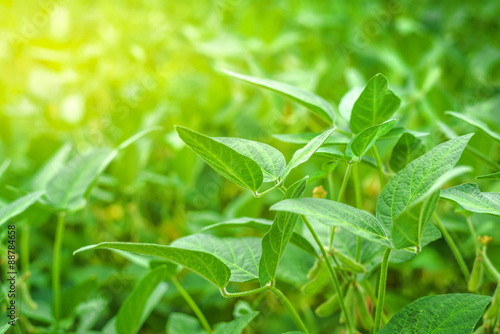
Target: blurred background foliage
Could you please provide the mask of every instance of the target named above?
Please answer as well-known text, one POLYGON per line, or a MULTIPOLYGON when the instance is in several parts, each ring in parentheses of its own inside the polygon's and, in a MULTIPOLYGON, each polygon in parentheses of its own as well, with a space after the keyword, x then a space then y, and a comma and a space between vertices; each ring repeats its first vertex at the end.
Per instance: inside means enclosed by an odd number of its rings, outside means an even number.
MULTIPOLYGON (((0 180, 0 200, 6 203, 19 196, 19 192, 32 190, 37 173, 57 151, 74 156, 100 146, 114 147, 129 136, 154 124, 164 128, 125 150, 100 179, 85 210, 69 216, 63 247, 63 282, 66 289, 82 284, 84 293, 75 324, 98 331, 113 316, 144 270, 111 252, 96 252, 74 257, 71 252, 81 246, 106 241, 135 241, 167 244, 181 236, 196 232, 210 223, 241 216, 272 218, 267 206, 280 198, 278 193, 260 199, 221 178, 180 142, 172 127, 177 123, 212 136, 233 136, 263 141, 280 149, 289 158, 300 145, 281 142, 271 135, 322 131, 327 124, 294 103, 225 76, 221 68, 286 82, 310 90, 327 99, 338 112, 340 100, 352 88, 362 86, 376 73, 384 73, 403 104, 396 114, 400 126, 431 133, 424 140, 429 148, 445 140, 442 130, 448 126, 459 134, 477 131, 470 145, 498 162, 500 148, 487 137, 465 123, 443 114, 447 109, 472 114, 499 131, 500 73, 500 1, 473 2, 436 1, 267 1, 227 0, 184 2, 162 1, 135 1, 1 0, 0 11, 0 162, 12 162, 0 180), (92 319, 86 309, 100 310, 92 319)), ((440 239, 413 260, 390 270, 387 308, 393 313, 419 296, 467 290, 447 245, 440 239)), ((29 245, 31 294, 39 309, 22 308, 36 326, 50 321, 50 279, 51 253, 56 217, 35 206, 19 219, 32 230, 20 237, 29 245)), ((313 261, 290 245, 281 267, 281 280, 292 300, 298 303, 314 333, 323 332, 339 319, 315 318, 311 310, 322 300, 299 294, 313 261)), ((182 282, 213 321, 230 320, 234 301, 224 300, 217 290, 193 274, 182 272, 182 282)), ((261 314, 248 331, 258 333, 279 333, 294 326, 272 295, 252 301, 261 314)), ((169 287, 166 296, 144 326, 143 333, 164 332, 166 316, 173 311, 190 312, 174 287, 169 287)), ((440 204, 444 221, 472 265, 474 251, 463 217, 454 214, 452 204, 440 204)), ((500 222, 492 217, 473 215, 479 233, 494 236, 490 257, 500 267, 500 222)), ((363 165, 361 170, 364 208, 372 211, 379 191, 376 171, 363 165)), ((327 180, 318 173, 325 159, 319 156, 293 173, 295 179, 304 174, 316 175, 306 195, 317 185, 327 186, 327 180)), ((497 171, 466 152, 461 162, 475 166, 475 176, 497 171)), ((479 181, 482 191, 500 191, 499 181, 479 181)), ((386 162, 396 141, 384 141, 379 148, 386 162)), ((338 187, 345 166, 340 165, 333 178, 338 187)), ((353 194, 347 189, 346 201, 353 204, 353 194)), ((459 181, 473 181, 471 174, 459 181)), ((482 287, 489 295, 492 285, 482 287)))

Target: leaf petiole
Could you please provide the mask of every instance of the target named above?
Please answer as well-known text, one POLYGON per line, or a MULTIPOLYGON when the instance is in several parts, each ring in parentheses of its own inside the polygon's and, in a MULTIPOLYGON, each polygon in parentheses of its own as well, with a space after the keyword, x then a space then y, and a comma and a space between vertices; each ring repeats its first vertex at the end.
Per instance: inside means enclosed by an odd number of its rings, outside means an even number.
POLYGON ((334 269, 330 260, 326 252, 325 248, 321 242, 316 232, 306 217, 302 214, 302 218, 318 246, 325 260, 325 262, 330 273, 335 290, 339 297, 340 304, 342 312, 345 314, 347 327, 348 327, 351 334, 353 331, 353 323, 350 317, 350 313, 347 312, 347 308, 345 304, 344 297, 341 287, 334 269))
POLYGON ((387 276, 389 258, 391 250, 391 248, 386 248, 382 262, 381 266, 379 284, 376 309, 375 318, 373 329, 373 334, 377 333, 380 328, 381 316, 382 316, 385 296, 387 276))
POLYGON ((196 303, 189 294, 182 286, 178 281, 176 277, 175 276, 170 279, 179 292, 184 299, 190 307, 197 317, 205 330, 209 333, 213 333, 213 331, 202 311, 200 309, 196 303))

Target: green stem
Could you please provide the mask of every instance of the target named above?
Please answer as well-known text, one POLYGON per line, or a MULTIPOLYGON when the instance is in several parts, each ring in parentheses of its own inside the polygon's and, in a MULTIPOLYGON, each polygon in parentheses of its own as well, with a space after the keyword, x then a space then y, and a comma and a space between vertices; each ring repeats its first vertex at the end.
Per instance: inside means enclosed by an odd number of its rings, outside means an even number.
POLYGON ((196 303, 188 293, 182 286, 175 277, 172 277, 171 281, 172 281, 174 285, 177 289, 181 295, 190 307, 197 317, 205 330, 209 333, 213 332, 208 322, 203 313, 200 309, 196 303))
POLYGON ((310 223, 305 216, 302 215, 303 220, 321 251, 333 282, 335 290, 339 297, 341 309, 346 316, 346 322, 349 329, 352 334, 353 330, 353 323, 350 317, 346 307, 343 294, 337 277, 333 267, 326 252, 325 248, 321 242, 316 232, 313 228, 310 223))
POLYGON ((437 225, 455 257, 462 272, 467 281, 469 281, 470 277, 470 272, 458 248, 450 235, 441 222, 439 218, 436 213, 433 213, 433 217, 437 225))
POLYGON ((268 290, 271 286, 271 283, 268 283, 268 284, 262 287, 255 289, 247 291, 242 292, 230 293, 225 290, 225 288, 223 289, 221 289, 221 293, 224 297, 228 298, 241 297, 247 296, 261 292, 268 290))
POLYGON ((264 196, 264 195, 273 191, 281 187, 281 182, 277 184, 266 190, 261 193, 258 193, 256 190, 254 193, 254 197, 258 198, 264 196))
POLYGON ((385 297, 386 286, 389 258, 391 250, 390 248, 386 248, 382 262, 381 267, 378 292, 377 303, 375 317, 373 330, 373 334, 377 333, 380 328, 381 316, 382 316, 385 297))
POLYGON ((385 186, 385 177, 383 169, 383 165, 379 154, 377 149, 375 145, 373 145, 372 148, 377 165, 378 175, 379 176, 380 190, 382 190, 385 186))
POLYGON ((59 325, 61 306, 61 250, 64 231, 64 220, 65 214, 61 212, 58 215, 53 254, 52 282, 53 294, 53 307, 55 323, 55 329, 58 329, 59 325))
POLYGON ((472 236, 476 250, 480 250, 481 248, 480 244, 472 222, 471 218, 468 216, 466 216, 466 218, 467 224, 472 236))
MULTIPOLYGON (((358 168, 358 164, 356 162, 353 167, 353 177, 355 193, 356 204, 356 208, 361 209, 362 205, 361 194, 359 178, 358 168)), ((359 261, 360 254, 361 248, 361 237, 357 236, 356 248, 355 259, 357 261, 359 261)))
MULTIPOLYGON (((350 176, 352 165, 353 164, 348 163, 341 186, 337 199, 337 202, 341 202, 344 193, 350 176)), ((333 244, 335 233, 335 228, 333 225, 330 229, 329 249, 333 249, 333 244)))
POLYGON ((287 309, 290 314, 292 317, 299 330, 305 333, 309 333, 308 330, 300 318, 297 312, 293 306, 283 293, 281 291, 274 287, 270 288, 270 289, 280 300, 287 309))
POLYGON ((493 265, 487 255, 486 251, 486 247, 483 247, 482 253, 483 259, 483 264, 488 272, 495 278, 496 282, 500 284, 500 274, 493 265))
MULTIPOLYGON (((29 242, 29 238, 30 228, 28 224, 24 224, 21 228, 20 248, 21 254, 21 263, 23 274, 26 274, 30 272, 30 265, 29 242)), ((28 278, 25 282, 25 285, 28 292, 30 291, 30 281, 28 278)))
POLYGON ((341 202, 341 200, 345 191, 349 178, 351 171, 352 165, 350 162, 347 166, 343 180, 337 199, 337 202, 341 202))

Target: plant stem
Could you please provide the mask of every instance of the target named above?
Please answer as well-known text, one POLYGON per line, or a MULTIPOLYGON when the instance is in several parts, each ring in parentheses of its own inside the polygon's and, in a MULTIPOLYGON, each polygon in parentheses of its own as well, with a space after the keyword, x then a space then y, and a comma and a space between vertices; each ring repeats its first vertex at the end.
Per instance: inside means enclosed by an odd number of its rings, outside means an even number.
POLYGON ((389 257, 391 250, 390 248, 386 248, 382 262, 381 267, 378 292, 377 302, 373 332, 373 334, 377 333, 380 328, 381 316, 382 316, 385 296, 386 284, 387 279, 388 263, 389 257))
POLYGON ((383 169, 383 165, 379 154, 377 149, 375 145, 373 145, 372 148, 377 165, 379 180, 380 186, 380 190, 382 190, 384 188, 385 184, 385 177, 383 169))
MULTIPOLYGON (((361 194, 359 179, 358 166, 357 162, 353 167, 353 177, 355 194, 356 204, 356 208, 361 209, 362 205, 361 194)), ((360 254, 361 248, 361 237, 357 235, 356 250, 355 257, 355 261, 359 261, 360 254)))
POLYGON ((339 297, 341 309, 346 316, 346 322, 349 329, 352 334, 353 331, 353 323, 350 317, 346 307, 343 294, 337 277, 331 262, 326 252, 325 248, 321 242, 317 234, 306 217, 302 215, 303 220, 316 242, 323 256, 333 282, 335 290, 339 297))
POLYGON ((254 197, 258 198, 263 196, 268 193, 274 191, 276 189, 281 187, 281 182, 277 184, 266 190, 261 193, 258 193, 256 190, 254 193, 254 197))
POLYGON ((269 282, 268 284, 259 288, 247 291, 242 292, 230 293, 225 290, 225 288, 223 289, 221 289, 221 293, 224 297, 228 298, 239 297, 247 296, 261 292, 268 290, 271 286, 271 285, 269 282))
POLYGON ((283 293, 281 291, 274 287, 270 288, 270 289, 280 300, 287 309, 290 314, 292 317, 299 330, 305 333, 309 333, 308 330, 300 318, 297 312, 293 306, 283 293))
POLYGON ((500 274, 495 268, 487 255, 486 251, 486 247, 483 247, 482 254, 483 260, 483 264, 488 272, 495 278, 496 282, 500 284, 500 274))
POLYGON ((60 284, 61 276, 61 250, 64 231, 64 223, 65 213, 61 212, 58 215, 53 254, 52 282, 53 294, 53 307, 55 323, 55 329, 58 329, 59 326, 61 302, 61 282, 60 284))
POLYGON ((439 218, 435 212, 434 211, 433 216, 433 217, 437 225, 444 237, 456 259, 461 270, 463 274, 467 281, 469 281, 470 277, 470 272, 458 248, 453 240, 451 236, 442 224, 439 218))
POLYGON ((476 250, 480 250, 480 246, 478 238, 473 225, 471 218, 468 216, 466 216, 466 220, 470 231, 473 239, 476 250))
POLYGON ((337 202, 341 202, 341 200, 345 191, 350 175, 351 171, 352 165, 351 163, 348 163, 344 176, 342 184, 337 198, 337 202))
POLYGON ((172 281, 174 285, 177 289, 181 295, 190 307, 197 317, 205 330, 209 333, 213 332, 208 322, 203 313, 200 309, 196 303, 188 293, 182 286, 175 277, 172 277, 171 281, 172 281))
MULTIPOLYGON (((29 238, 30 228, 28 224, 24 224, 21 228, 20 248, 21 254, 21 262, 22 270, 24 274, 29 273, 30 269, 29 238)), ((25 285, 28 292, 30 291, 30 282, 28 278, 25 282, 25 285)))

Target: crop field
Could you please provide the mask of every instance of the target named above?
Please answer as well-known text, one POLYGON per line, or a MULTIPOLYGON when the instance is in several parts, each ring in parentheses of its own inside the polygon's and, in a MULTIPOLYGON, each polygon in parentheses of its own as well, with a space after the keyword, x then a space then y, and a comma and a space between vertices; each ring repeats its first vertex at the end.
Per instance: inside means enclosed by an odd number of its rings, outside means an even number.
POLYGON ((346 1, 294 0, 254 1, 240 0, 160 1, 0 0, 0 333, 211 334, 500 334, 500 1, 346 1))

